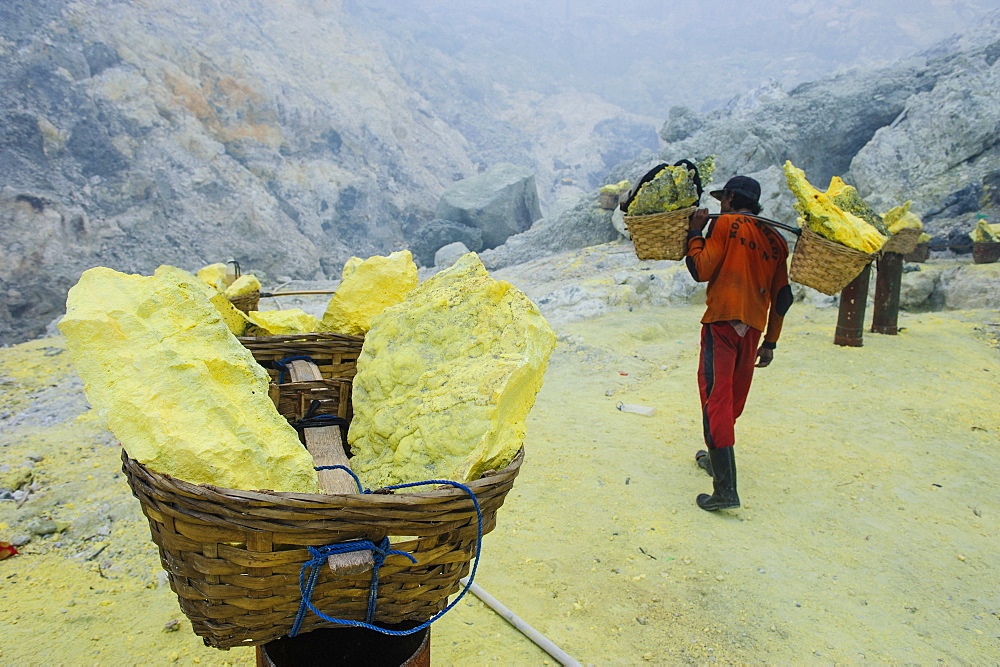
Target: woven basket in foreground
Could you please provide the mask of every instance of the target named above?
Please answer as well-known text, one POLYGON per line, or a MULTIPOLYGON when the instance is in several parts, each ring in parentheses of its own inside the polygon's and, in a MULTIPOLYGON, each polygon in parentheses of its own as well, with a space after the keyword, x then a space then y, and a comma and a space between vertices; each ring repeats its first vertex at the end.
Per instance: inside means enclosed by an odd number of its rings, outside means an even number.
POLYGON ((624 221, 634 244, 637 257, 641 260, 681 260, 686 254, 689 216, 697 209, 693 206, 669 212, 638 216, 625 216, 624 221))
POLYGON ((879 253, 869 254, 826 239, 807 228, 803 227, 802 232, 795 246, 789 271, 790 280, 809 287, 828 295, 835 295, 841 292, 879 253))
POLYGON ((977 264, 993 263, 1000 260, 1000 242, 973 242, 973 262, 977 264))
POLYGON ((883 253, 891 252, 906 255, 912 252, 915 248, 922 233, 922 230, 911 228, 905 228, 891 236, 882 248, 883 253))
POLYGON ((245 313, 258 310, 258 308, 260 297, 260 292, 255 290, 245 294, 228 298, 233 306, 245 313))
MULTIPOLYGON (((307 545, 316 547, 361 538, 375 541, 389 535, 393 548, 409 552, 419 561, 415 565, 402 556, 389 556, 380 570, 375 620, 378 625, 427 620, 446 606, 448 596, 459 591, 461 578, 467 575, 476 548, 477 516, 471 498, 462 490, 450 487, 414 493, 327 495, 243 491, 193 484, 151 471, 122 452, 123 471, 149 522, 151 534, 183 611, 207 645, 224 649, 265 643, 289 634, 300 605, 299 573, 303 563, 311 558, 307 545)), ((367 612, 371 571, 357 575, 335 576, 324 565, 311 599, 315 607, 334 619, 364 620, 367 612)), ((466 484, 475 494, 481 506, 484 534, 495 527, 496 513, 517 476, 523 457, 523 449, 507 468, 466 484)), ((299 631, 336 626, 308 612, 299 631)))

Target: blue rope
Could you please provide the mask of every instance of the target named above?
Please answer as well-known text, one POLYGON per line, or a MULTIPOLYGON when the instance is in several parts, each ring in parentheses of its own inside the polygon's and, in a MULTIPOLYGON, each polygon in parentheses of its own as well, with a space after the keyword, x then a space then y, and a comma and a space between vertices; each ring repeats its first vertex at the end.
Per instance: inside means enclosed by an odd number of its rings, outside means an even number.
POLYGON ((349 467, 341 465, 331 465, 329 466, 318 466, 313 469, 317 471, 334 469, 338 469, 347 472, 354 480, 360 493, 371 493, 365 491, 363 487, 360 479, 349 467))
POLYGON ((287 357, 279 361, 273 361, 272 363, 279 368, 279 373, 278 384, 283 384, 286 374, 290 372, 286 364, 292 361, 301 360, 308 361, 312 363, 316 362, 309 356, 301 355, 303 356, 293 356, 287 357))
POLYGON ((417 561, 410 553, 390 549, 390 540, 386 537, 377 544, 367 540, 359 540, 319 547, 308 547, 313 558, 305 562, 300 572, 300 589, 302 593, 302 600, 289 636, 293 637, 297 635, 304 619, 306 607, 326 620, 349 625, 359 624, 363 626, 373 622, 378 588, 378 572, 386 557, 391 554, 406 556, 416 565, 417 561), (364 550, 372 551, 374 564, 372 580, 370 585, 368 610, 365 625, 355 621, 343 621, 330 618, 315 609, 311 602, 311 597, 323 565, 331 555, 364 550))
MULTIPOLYGON (((405 555, 416 565, 417 560, 407 552, 391 550, 388 536, 377 545, 367 540, 360 540, 318 548, 308 547, 314 558, 304 563, 300 575, 300 589, 302 600, 290 636, 296 636, 304 619, 306 609, 310 610, 325 621, 337 624, 368 629, 387 635, 398 636, 410 635, 425 629, 455 606, 466 594, 474 581, 480 556, 483 531, 482 513, 477 497, 468 487, 460 483, 447 480, 430 480, 383 487, 385 491, 425 485, 449 485, 465 491, 473 501, 477 516, 477 537, 475 557, 466 585, 453 601, 427 621, 409 630, 392 630, 373 625, 377 595, 379 569, 386 556, 392 554, 405 555), (373 552, 374 567, 369 593, 369 603, 365 622, 332 618, 319 611, 312 603, 312 594, 322 565, 330 554, 357 551, 368 549, 373 552), (306 578, 306 570, 311 570, 306 578)), ((348 467, 335 465, 319 467, 315 469, 341 469, 349 472, 364 493, 372 492, 363 490, 360 480, 348 467)))

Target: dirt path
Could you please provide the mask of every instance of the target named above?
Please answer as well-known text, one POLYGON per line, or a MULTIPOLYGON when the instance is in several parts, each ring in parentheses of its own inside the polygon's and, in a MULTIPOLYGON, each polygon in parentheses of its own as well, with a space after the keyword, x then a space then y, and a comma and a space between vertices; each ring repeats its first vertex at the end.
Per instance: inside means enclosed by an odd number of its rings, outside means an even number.
MULTIPOLYGON (((484 546, 479 583, 582 663, 721 662, 994 662, 1000 640, 1000 568, 995 557, 1000 509, 997 469, 1000 369, 995 310, 902 316, 903 333, 895 337, 867 335, 863 349, 831 345, 836 310, 795 305, 773 365, 759 373, 737 433, 741 510, 710 515, 694 506, 694 495, 710 489, 710 480, 692 461, 701 440, 695 376, 698 306, 619 314, 557 327, 561 339, 529 423, 525 466, 484 546), (655 406, 653 418, 618 412, 617 401, 655 406)), ((0 562, 0 656, 8 662, 221 664, 253 661, 250 650, 222 652, 202 646, 158 575, 160 565, 140 511, 119 471, 118 449, 79 400, 79 389, 53 390, 73 383, 60 340, 52 339, 1 349, 0 462, 15 469, 31 459, 36 490, 19 509, 12 500, 0 502, 0 539, 8 540, 52 519, 58 532, 32 538, 20 556, 0 562)), ((547 657, 475 599, 467 599, 432 628, 435 664, 541 664, 547 657)))
MULTIPOLYGON (((711 486, 691 457, 702 441, 695 383, 697 307, 611 316, 566 326, 533 415, 524 470, 487 544, 480 583, 580 661, 593 663, 706 661, 790 663, 799 661, 992 662, 1000 639, 1000 572, 995 557, 1000 504, 997 477, 999 353, 984 321, 997 321, 996 314, 979 312, 902 316, 903 333, 895 337, 867 335, 863 349, 831 345, 836 311, 795 306, 773 365, 758 373, 747 412, 738 425, 738 460, 742 510, 711 515, 696 508, 693 497, 711 486), (617 400, 657 407, 653 418, 617 412, 617 400)), ((472 607, 435 627, 437 656, 450 663, 475 654, 503 663, 505 654, 537 658, 506 628, 494 629, 483 610, 472 607)))

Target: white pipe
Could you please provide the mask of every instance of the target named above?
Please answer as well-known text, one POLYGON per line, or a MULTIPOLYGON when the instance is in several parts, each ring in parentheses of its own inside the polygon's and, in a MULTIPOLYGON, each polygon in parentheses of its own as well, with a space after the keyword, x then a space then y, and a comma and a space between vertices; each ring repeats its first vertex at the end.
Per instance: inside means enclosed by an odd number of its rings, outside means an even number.
MULTIPOLYGON (((479 585, 473 582, 470 587, 471 592, 508 622, 562 665, 568 667, 581 667, 578 662, 562 650, 554 643, 525 622, 479 585)), ((460 580, 463 585, 468 585, 468 576, 460 580)))

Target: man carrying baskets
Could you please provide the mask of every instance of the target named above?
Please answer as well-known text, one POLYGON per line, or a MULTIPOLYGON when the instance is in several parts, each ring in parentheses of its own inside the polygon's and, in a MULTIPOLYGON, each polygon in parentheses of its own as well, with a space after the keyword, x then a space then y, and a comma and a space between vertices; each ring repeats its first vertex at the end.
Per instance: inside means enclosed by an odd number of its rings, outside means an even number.
POLYGON ((697 452, 695 461, 713 477, 713 494, 699 494, 696 500, 700 508, 710 511, 740 507, 733 448, 735 421, 743 411, 755 367, 766 367, 771 363, 785 314, 792 302, 786 263, 789 253, 787 243, 774 228, 753 216, 760 213, 760 184, 749 176, 734 176, 722 189, 709 193, 721 202, 721 214, 704 237, 702 232, 709 218, 708 209, 699 209, 690 216, 686 263, 694 279, 699 282, 708 282, 705 314, 702 319, 701 348, 698 376, 703 418, 704 437, 708 449, 697 452), (763 332, 764 342, 757 347, 763 332))

